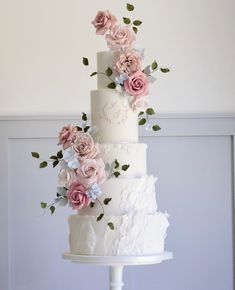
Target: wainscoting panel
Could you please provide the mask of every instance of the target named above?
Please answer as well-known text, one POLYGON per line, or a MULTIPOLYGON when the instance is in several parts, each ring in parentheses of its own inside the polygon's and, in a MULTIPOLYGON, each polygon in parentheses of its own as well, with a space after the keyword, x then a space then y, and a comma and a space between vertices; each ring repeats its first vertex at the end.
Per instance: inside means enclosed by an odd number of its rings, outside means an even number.
MULTIPOLYGON (((148 173, 157 176, 156 192, 159 210, 168 212, 170 224, 166 241, 166 249, 174 252, 174 259, 157 265, 129 267, 124 268, 124 290, 233 290, 234 264, 233 246, 234 232, 233 218, 234 214, 234 151, 235 117, 202 116, 198 117, 168 117, 157 119, 163 130, 154 134, 142 129, 140 133, 140 142, 148 143, 148 173)), ((43 169, 38 168, 39 160, 31 158, 30 151, 38 151, 45 160, 57 150, 56 134, 64 124, 77 122, 71 118, 41 118, 36 119, 10 118, 0 120, 0 213, 0 290, 76 290, 95 290, 99 289, 108 290, 108 268, 76 264, 61 259, 61 253, 68 251, 68 233, 67 216, 73 212, 67 208, 59 208, 52 217, 49 212, 44 214, 40 206, 41 201, 53 201, 57 184, 57 170, 50 167, 43 169)))

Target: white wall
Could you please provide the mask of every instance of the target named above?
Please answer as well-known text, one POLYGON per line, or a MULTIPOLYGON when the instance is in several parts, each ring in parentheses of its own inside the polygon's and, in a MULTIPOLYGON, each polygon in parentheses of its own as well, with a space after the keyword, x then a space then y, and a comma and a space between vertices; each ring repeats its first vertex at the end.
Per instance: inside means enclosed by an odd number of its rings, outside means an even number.
MULTIPOLYGON (((88 56, 95 66, 95 52, 101 50, 106 50, 104 38, 95 35, 94 30, 90 22, 95 15, 97 10, 109 9, 120 18, 127 14, 125 8, 126 1, 102 0, 97 1, 63 0, 0 0, 0 115, 19 114, 76 114, 82 111, 89 111, 89 91, 95 87, 95 79, 89 78, 90 70, 81 64, 81 56, 88 56)), ((235 83, 234 79, 235 57, 235 0, 149 0, 141 1, 129 1, 135 4, 137 17, 144 21, 139 34, 139 44, 146 48, 146 61, 151 61, 156 58, 160 64, 169 66, 173 69, 170 74, 159 77, 159 84, 155 83, 152 89, 152 100, 160 113, 179 113, 183 112, 206 113, 222 113, 235 112, 235 83)))

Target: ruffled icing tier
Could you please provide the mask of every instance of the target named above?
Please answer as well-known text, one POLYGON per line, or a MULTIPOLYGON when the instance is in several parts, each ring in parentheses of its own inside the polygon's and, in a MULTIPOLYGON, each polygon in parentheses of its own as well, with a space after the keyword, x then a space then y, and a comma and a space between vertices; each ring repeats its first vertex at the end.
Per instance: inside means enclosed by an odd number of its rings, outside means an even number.
MULTIPOLYGON (((105 215, 120 215, 127 214, 132 212, 141 211, 145 211, 146 214, 151 214, 157 211, 157 206, 155 192, 155 183, 157 178, 150 176, 143 176, 140 178, 133 178, 127 179, 123 178, 111 178, 105 182, 101 185, 101 189, 104 194, 98 198, 103 205, 105 215), (104 205, 103 202, 107 198, 112 198, 108 205, 104 205)), ((102 212, 102 208, 99 202, 96 202, 94 207, 90 208, 89 206, 82 209, 78 211, 79 215, 98 215, 102 212)))
POLYGON ((69 240, 70 244, 70 250, 72 254, 93 255, 147 255, 159 253, 164 251, 164 242, 168 225, 168 217, 167 213, 156 212, 156 213, 150 215, 143 212, 135 212, 119 216, 107 216, 97 223, 96 216, 85 216, 73 215, 69 216, 70 234, 69 240), (114 230, 111 230, 106 224, 111 221, 114 225, 114 230))

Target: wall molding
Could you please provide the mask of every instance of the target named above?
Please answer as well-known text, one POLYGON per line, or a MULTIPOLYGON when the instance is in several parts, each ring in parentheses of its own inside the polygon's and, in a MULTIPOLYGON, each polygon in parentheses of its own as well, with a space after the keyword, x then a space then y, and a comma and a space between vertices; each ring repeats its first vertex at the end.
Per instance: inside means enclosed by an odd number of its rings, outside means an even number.
MULTIPOLYGON (((0 121, 13 121, 20 120, 18 121, 27 120, 71 120, 78 119, 81 114, 82 113, 78 113, 79 114, 36 114, 32 115, 28 114, 24 115, 16 114, 4 115, 0 115, 0 121)), ((235 118, 235 112, 225 113, 185 113, 181 112, 183 113, 158 113, 156 117, 156 118, 161 119, 193 119, 202 118, 206 119, 215 118, 235 118)))

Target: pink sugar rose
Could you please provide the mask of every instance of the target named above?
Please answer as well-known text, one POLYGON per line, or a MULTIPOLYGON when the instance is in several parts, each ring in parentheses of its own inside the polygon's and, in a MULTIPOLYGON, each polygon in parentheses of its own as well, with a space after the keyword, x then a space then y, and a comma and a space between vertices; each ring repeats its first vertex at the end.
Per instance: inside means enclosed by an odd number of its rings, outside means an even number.
POLYGON ((96 16, 95 18, 96 19, 92 21, 92 23, 96 29, 96 34, 100 35, 104 35, 107 31, 113 27, 117 21, 116 17, 113 15, 108 11, 99 11, 96 16))
POLYGON ((82 161, 80 166, 77 170, 77 178, 82 185, 87 188, 88 188, 95 183, 99 184, 99 185, 103 183, 105 181, 106 177, 105 169, 105 165, 102 159, 100 158, 98 159, 85 159, 82 161))
POLYGON ((71 125, 68 125, 63 127, 59 134, 59 141, 58 145, 63 145, 63 149, 65 149, 69 148, 74 140, 75 140, 77 131, 76 127, 75 127, 71 125))
POLYGON ((115 69, 121 74, 125 74, 130 75, 136 72, 141 70, 141 57, 139 53, 133 50, 125 50, 124 52, 120 53, 120 54, 116 61, 114 69, 115 69))
POLYGON ((90 204, 90 200, 87 195, 86 193, 86 189, 83 185, 78 182, 73 182, 70 186, 67 192, 67 196, 71 206, 72 206, 73 209, 80 209, 84 207, 84 206, 88 206, 90 204))
POLYGON ((124 88, 127 93, 131 95, 136 97, 140 97, 148 95, 149 91, 149 83, 146 74, 140 71, 138 71, 132 75, 126 80, 124 82, 124 88))
POLYGON ((67 189, 75 180, 76 182, 76 174, 74 170, 66 169, 61 169, 61 171, 59 173, 58 177, 59 181, 59 185, 62 187, 66 187, 67 189))
POLYGON ((121 49, 132 48, 133 45, 136 38, 134 31, 131 28, 131 26, 128 26, 116 25, 111 29, 109 34, 106 34, 106 38, 108 47, 113 51, 117 51, 121 49))
POLYGON ((86 159, 90 159, 95 158, 98 153, 99 155, 99 147, 98 143, 95 143, 93 139, 90 135, 83 132, 78 132, 74 141, 73 149, 74 149, 77 154, 77 158, 80 160, 86 159))
POLYGON ((136 112, 145 111, 147 109, 148 105, 148 98, 145 96, 141 97, 137 97, 131 96, 129 98, 129 102, 133 111, 136 112))

